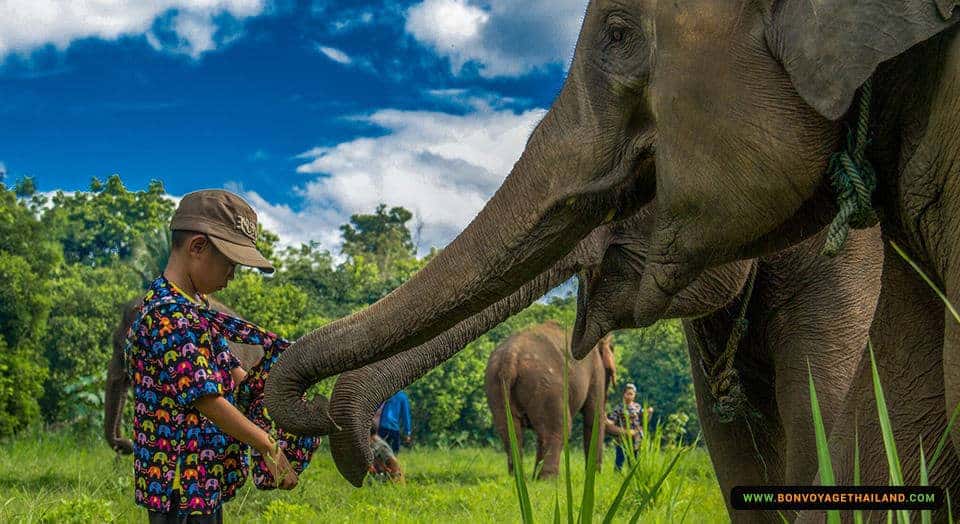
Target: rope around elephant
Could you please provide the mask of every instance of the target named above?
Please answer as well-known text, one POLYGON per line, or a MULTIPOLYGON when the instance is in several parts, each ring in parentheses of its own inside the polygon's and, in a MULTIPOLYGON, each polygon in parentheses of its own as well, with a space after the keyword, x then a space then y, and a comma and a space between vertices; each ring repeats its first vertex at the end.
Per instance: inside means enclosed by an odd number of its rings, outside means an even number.
POLYGON ((850 228, 865 229, 873 226, 878 223, 879 219, 872 205, 872 195, 877 183, 875 170, 865 156, 869 127, 869 113, 872 95, 871 81, 867 80, 861 88, 859 95, 858 117, 855 127, 848 132, 846 148, 834 154, 831 158, 828 168, 828 173, 839 210, 828 229, 827 238, 821 254, 832 257, 839 253, 849 233, 850 228))

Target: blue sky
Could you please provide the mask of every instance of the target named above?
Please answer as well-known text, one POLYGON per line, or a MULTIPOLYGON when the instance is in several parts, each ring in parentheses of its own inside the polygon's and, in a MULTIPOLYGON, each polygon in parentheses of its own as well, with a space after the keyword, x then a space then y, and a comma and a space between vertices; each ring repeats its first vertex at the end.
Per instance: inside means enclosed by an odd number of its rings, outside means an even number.
POLYGON ((227 187, 243 193, 286 244, 314 240, 335 251, 339 242, 337 227, 353 213, 370 211, 381 201, 413 210, 422 226, 421 249, 444 245, 471 219, 498 186, 521 151, 525 139, 562 84, 586 2, 582 0, 418 0, 403 1, 135 0, 6 0, 0 7, 0 170, 8 183, 32 175, 42 191, 87 189, 90 179, 119 173, 130 189, 143 189, 150 179, 160 179, 173 197, 204 187, 227 187))

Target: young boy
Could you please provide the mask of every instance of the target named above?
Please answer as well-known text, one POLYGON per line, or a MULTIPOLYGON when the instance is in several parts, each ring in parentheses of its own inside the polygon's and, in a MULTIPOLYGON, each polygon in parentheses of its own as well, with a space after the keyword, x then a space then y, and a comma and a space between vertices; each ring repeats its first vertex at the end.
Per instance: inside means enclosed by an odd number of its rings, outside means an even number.
POLYGON ((135 401, 134 438, 135 501, 148 509, 149 522, 222 522, 221 504, 230 498, 248 475, 247 445, 264 455, 269 471, 282 489, 293 489, 299 480, 283 452, 269 434, 247 418, 234 405, 234 388, 247 376, 236 357, 229 352, 226 339, 272 348, 279 338, 241 320, 209 310, 203 296, 226 287, 239 264, 273 272, 272 264, 256 250, 257 220, 253 209, 240 197, 224 190, 205 190, 188 194, 182 199, 171 221, 172 250, 164 273, 151 284, 139 314, 128 335, 127 362, 133 377, 135 401))

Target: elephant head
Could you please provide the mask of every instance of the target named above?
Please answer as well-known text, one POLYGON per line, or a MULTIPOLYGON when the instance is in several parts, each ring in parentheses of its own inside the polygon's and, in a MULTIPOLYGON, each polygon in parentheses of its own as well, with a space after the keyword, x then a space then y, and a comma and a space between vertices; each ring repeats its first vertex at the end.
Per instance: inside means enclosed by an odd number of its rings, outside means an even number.
MULTIPOLYGON (((104 406, 104 436, 111 448, 122 454, 132 454, 134 444, 128 439, 123 437, 120 426, 127 393, 131 385, 125 362, 124 353, 127 331, 135 320, 142 300, 138 298, 123 304, 120 321, 112 335, 113 354, 109 363, 105 387, 104 406)), ((260 361, 264 354, 262 347, 227 341, 231 351, 237 357, 244 369, 250 369, 260 361)), ((233 311, 215 299, 208 297, 209 306, 213 309, 221 311, 233 316, 237 316, 233 311)))
MULTIPOLYGON (((877 79, 871 118, 877 115, 888 120, 887 128, 899 128, 896 98, 914 94, 914 87, 903 87, 904 78, 922 76, 903 73, 924 51, 921 43, 931 40, 932 54, 947 53, 934 40, 957 22, 953 0, 779 0, 718 2, 707 0, 647 3, 648 10, 632 9, 630 18, 654 26, 655 39, 638 45, 652 49, 657 61, 649 78, 648 99, 657 127, 656 198, 659 213, 651 243, 649 265, 638 290, 635 316, 644 325, 662 316, 673 298, 707 267, 737 259, 771 253, 814 234, 837 212, 825 174, 831 155, 841 148, 842 125, 858 112, 849 110, 859 88, 873 75, 877 79)), ((875 163, 881 178, 884 170, 896 169, 915 144, 906 143, 903 150, 875 163)), ((925 125, 923 116, 903 117, 905 127, 925 125)), ((883 125, 871 120, 871 132, 881 136, 883 125)), ((937 75, 935 64, 923 73, 937 75)))

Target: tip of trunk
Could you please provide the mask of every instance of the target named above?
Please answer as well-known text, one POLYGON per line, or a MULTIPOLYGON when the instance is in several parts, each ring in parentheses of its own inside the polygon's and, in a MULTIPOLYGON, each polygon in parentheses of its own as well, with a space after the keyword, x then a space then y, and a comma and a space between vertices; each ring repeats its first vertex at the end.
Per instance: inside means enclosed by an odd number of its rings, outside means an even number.
MULTIPOLYGON (((360 487, 373 461, 373 457, 369 441, 374 414, 378 405, 395 393, 380 389, 382 381, 376 378, 377 371, 382 371, 380 365, 373 365, 344 373, 339 376, 331 396, 332 415, 342 429, 330 436, 331 453, 337 468, 343 477, 356 487, 360 487)), ((397 360, 396 356, 387 360, 397 360)))
POLYGON ((363 483, 373 459, 369 443, 369 432, 355 428, 349 428, 342 431, 331 434, 330 439, 331 452, 337 469, 341 475, 355 487, 362 487, 363 483))

